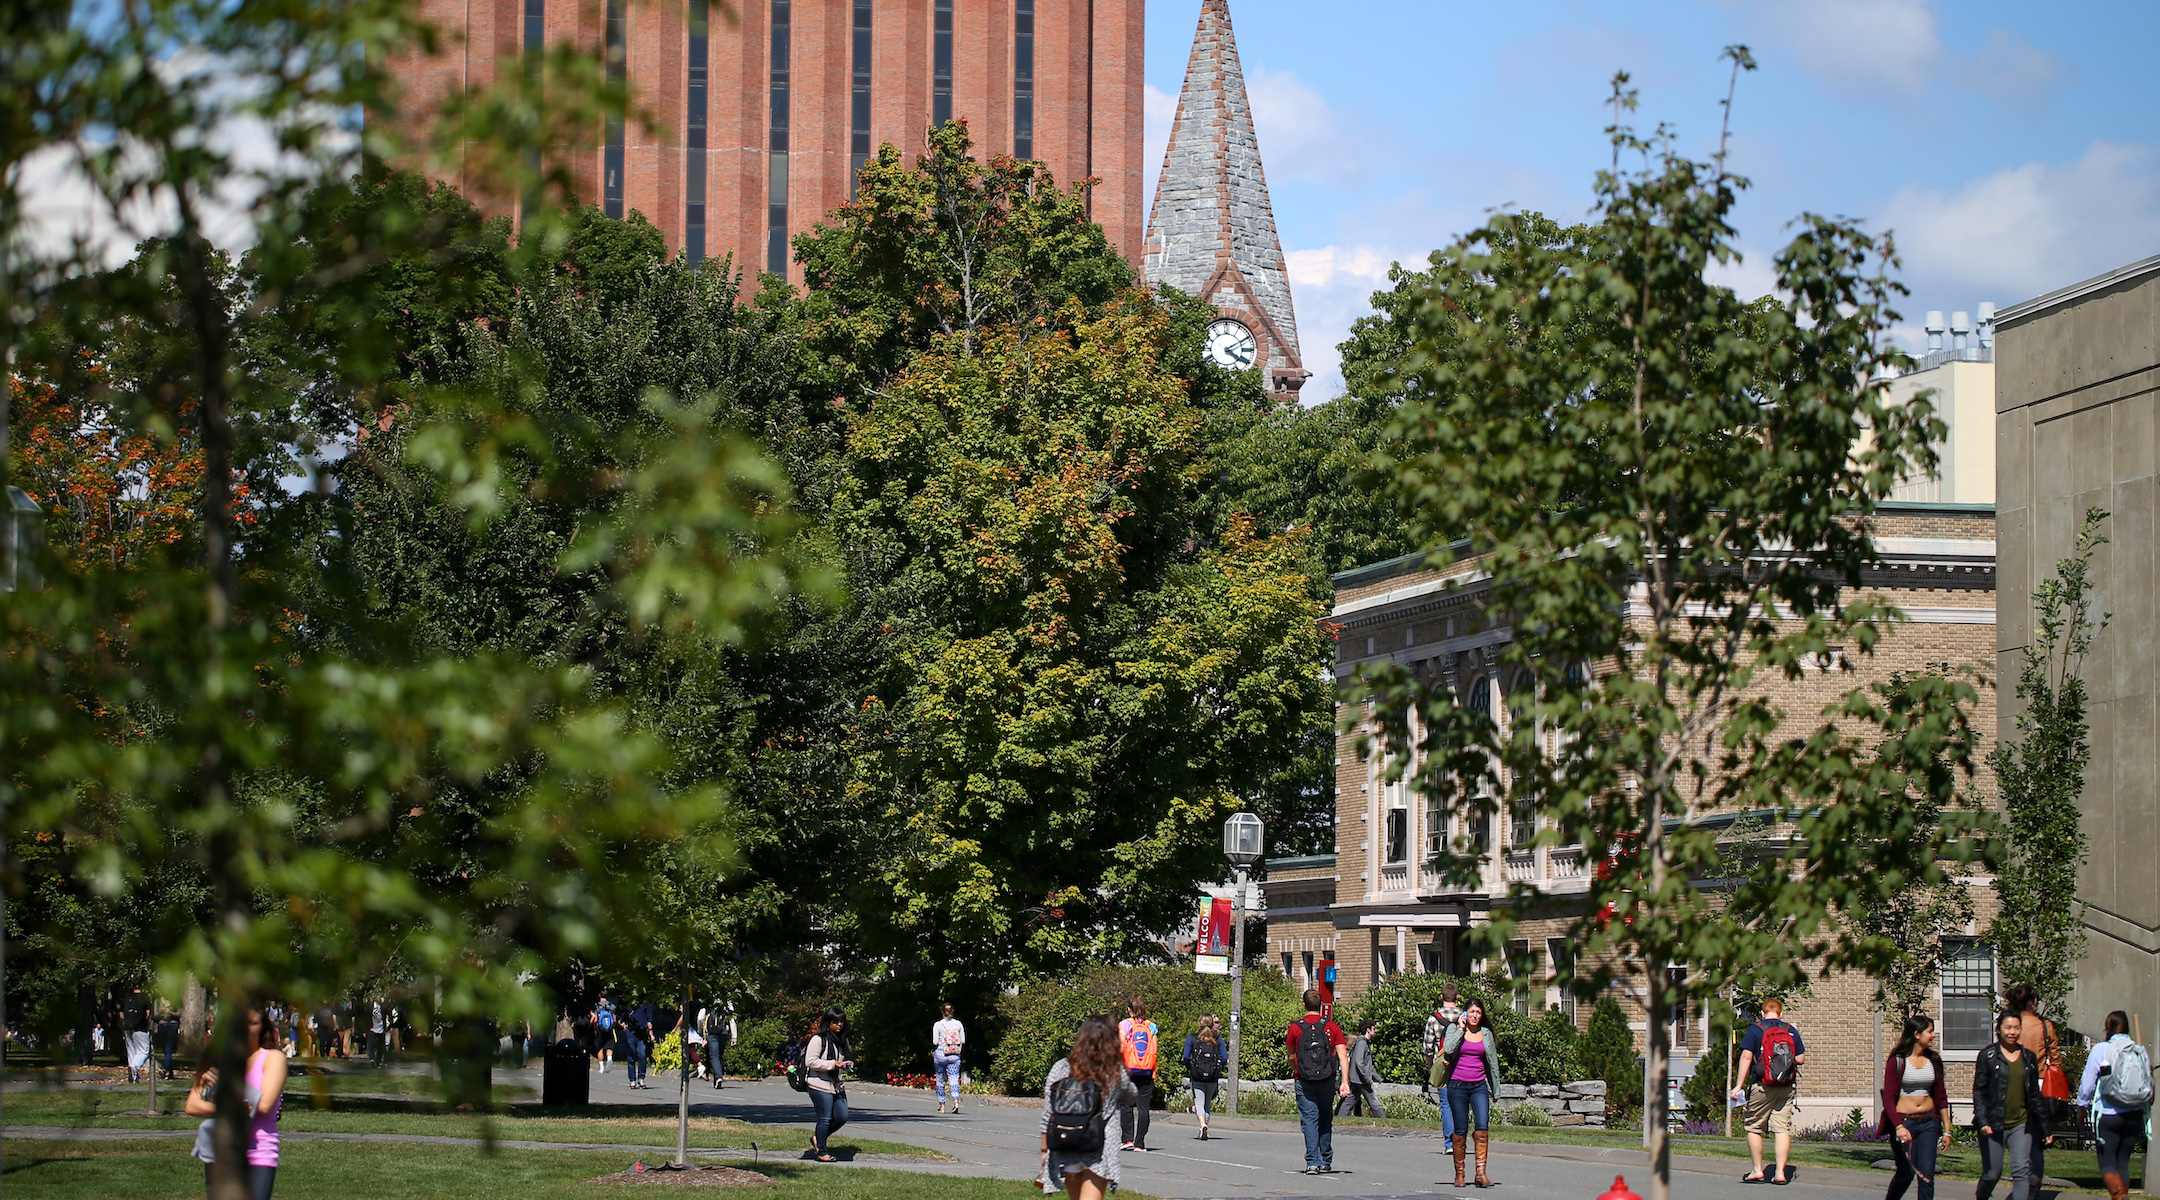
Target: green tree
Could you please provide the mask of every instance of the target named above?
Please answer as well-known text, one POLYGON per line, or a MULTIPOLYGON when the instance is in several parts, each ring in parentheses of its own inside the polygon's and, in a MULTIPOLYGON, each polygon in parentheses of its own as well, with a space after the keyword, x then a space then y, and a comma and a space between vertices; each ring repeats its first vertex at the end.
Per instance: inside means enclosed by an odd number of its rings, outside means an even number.
POLYGON ((1578 1060, 1587 1077, 1601 1079, 1607 1084, 1607 1102, 1610 1108, 1624 1110, 1639 1108, 1643 1100, 1641 1062, 1624 1012, 1616 1000, 1609 996, 1599 997, 1577 1050, 1578 1060))
MULTIPOLYGON (((1587 265, 1527 238, 1494 236, 1520 219, 1505 216, 1464 239, 1420 314, 1419 399, 1405 403, 1386 472, 1422 545, 1469 536, 1491 576, 1486 619, 1511 630, 1499 656, 1510 677, 1527 677, 1506 730, 1435 680, 1377 672, 1370 693, 1391 754, 1418 765, 1416 786, 1466 822, 1520 805, 1548 818, 1541 838, 1581 846, 1601 866, 1570 925, 1577 994, 1595 995, 1630 975, 1651 1013, 1715 994, 1746 973, 1769 982, 1800 976, 1806 959, 1837 969, 1878 969, 1884 949, 1848 919, 1859 909, 1963 854, 1952 819, 1931 827, 1916 819, 1915 797, 1946 813, 1969 761, 1969 684, 1926 676, 1897 689, 1854 689, 1820 714, 1786 713, 1764 686, 1838 647, 1864 661, 1899 615, 1860 592, 1862 567, 1875 559, 1871 513, 1900 478, 1931 469, 1941 425, 1925 407, 1886 405, 1878 379, 1889 362, 1889 245, 1845 222, 1808 216, 1774 262, 1778 297, 1746 306, 1705 274, 1734 257, 1728 215, 1742 180, 1617 129, 1614 148, 1645 156, 1638 173, 1601 173, 1587 265), (1771 810, 1788 837, 1784 851, 1751 864, 1728 894, 1706 895, 1694 883, 1719 856, 1721 813, 1771 810), (1586 354, 1534 334, 1588 314, 1586 354), (1560 734, 1557 751, 1541 747, 1540 728, 1560 734)), ((1669 1196, 1669 1145, 1663 1121, 1669 1028, 1651 1019, 1645 1101, 1653 1170, 1650 1200, 1669 1196)), ((1466 844, 1441 855, 1440 869, 1465 887, 1479 881, 1482 857, 1466 844)), ((1514 922, 1499 918, 1480 932, 1490 953, 1502 949, 1514 922)), ((1517 884, 1512 912, 1535 911, 1544 899, 1517 884)))
POLYGON ((2000 906, 1988 929, 2006 979, 2034 987, 2045 1009, 2060 1012, 2076 979, 2076 963, 2083 953, 2082 908, 2076 897, 2077 875, 2087 856, 2088 842, 2078 803, 2091 753, 2086 687, 2081 671, 2095 635, 2107 625, 2111 613, 2092 618, 2091 556, 2107 539, 2098 532, 2108 513, 2095 507, 2085 512, 2071 555, 2059 561, 2055 575, 2034 589, 2035 635, 2023 651, 2016 695, 2023 707, 2016 717, 2018 739, 2000 744, 1989 758, 1998 782, 2007 851, 1995 877, 2000 906))
MULTIPOLYGON (((49 7, 11 18, 0 119, 9 163, 44 155, 88 180, 96 217, 118 228, 149 206, 169 230, 131 272, 83 273, 90 247, 48 253, 23 237, 17 172, 0 185, 0 243, 8 247, 7 351, 46 368, 88 333, 126 323, 159 334, 159 351, 115 378, 117 434, 163 436, 190 425, 204 460, 190 555, 111 562, 80 555, 49 561, 46 587, 0 596, 0 797, 11 829, 48 833, 66 854, 40 864, 108 900, 144 899, 161 871, 198 872, 200 905, 155 914, 177 932, 154 960, 172 992, 187 972, 214 986, 222 1009, 212 1055, 227 1079, 242 1074, 245 1007, 271 995, 309 1003, 395 965, 436 978, 422 1015, 481 1018, 530 1005, 519 974, 577 954, 603 955, 643 925, 641 895, 616 864, 652 844, 696 845, 702 863, 725 862, 722 795, 707 783, 673 786, 667 749, 618 704, 595 694, 584 662, 441 652, 380 624, 370 645, 314 645, 324 575, 350 569, 319 555, 352 539, 311 535, 348 514, 319 491, 288 496, 273 485, 243 511, 236 486, 280 473, 291 457, 282 438, 300 405, 290 372, 249 371, 248 346, 265 314, 367 307, 351 290, 370 269, 425 249, 425 214, 406 212, 380 240, 310 240, 308 202, 321 180, 353 174, 352 114, 364 114, 368 149, 393 122, 383 68, 392 50, 433 45, 404 4, 141 1, 124 15, 49 7), (229 274, 210 241, 211 207, 237 198, 252 246, 245 272, 229 274), (275 130, 281 154, 265 164, 236 159, 222 133, 256 120, 275 130)), ((411 438, 407 452, 480 528, 506 508, 506 461, 535 457, 534 488, 612 497, 565 545, 557 569, 597 572, 607 585, 593 594, 637 636, 726 645, 793 583, 784 479, 704 419, 696 397, 646 396, 642 440, 633 470, 585 470, 603 431, 556 425, 498 403, 531 380, 526 363, 506 358, 485 387, 460 388, 411 438), (537 455, 551 440, 586 454, 537 455)), ((458 112, 474 154, 518 165, 609 103, 591 62, 570 47, 548 59, 548 87, 484 96, 458 112)), ((312 344, 334 385, 360 391, 397 370, 376 330, 312 344)), ((217 1163, 243 1163, 242 1088, 221 1088, 217 1163)), ((536 248, 557 223, 560 177, 527 227, 536 248)), ((222 1200, 243 1194, 240 1172, 214 1167, 211 1192, 222 1200)), ((44 929, 79 952, 83 931, 44 929)), ((393 408, 374 407, 375 428, 396 427, 393 408)))
POLYGON ((1069 311, 1052 332, 991 331, 971 354, 956 336, 920 358, 848 425, 848 479, 832 511, 855 601, 880 629, 847 786, 880 842, 834 930, 865 952, 920 962, 946 977, 935 986, 1062 967, 1085 955, 1145 952, 1148 936, 1189 919, 1193 882, 1221 873, 1216 823, 1286 768, 1327 703, 1318 676, 1317 605, 1294 538, 1262 536, 1239 521, 1216 548, 1197 544, 1198 415, 1159 360, 1168 317, 1148 299, 1092 317, 1069 311))

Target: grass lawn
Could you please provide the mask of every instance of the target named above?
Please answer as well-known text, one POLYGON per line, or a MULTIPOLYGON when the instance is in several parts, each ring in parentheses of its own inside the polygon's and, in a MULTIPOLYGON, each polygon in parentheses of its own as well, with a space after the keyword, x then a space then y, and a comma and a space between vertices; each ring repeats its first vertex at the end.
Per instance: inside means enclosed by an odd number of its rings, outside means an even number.
MULTIPOLYGON (((1636 1129, 1609 1131, 1585 1127, 1531 1127, 1500 1124, 1496 1118, 1491 1133, 1493 1142, 1593 1146, 1603 1148, 1640 1148, 1642 1135, 1636 1129)), ((1869 1171, 1876 1161, 1893 1157, 1888 1143, 1847 1144, 1794 1141, 1790 1160, 1795 1164, 1869 1171)), ((2083 1190, 2103 1191, 2093 1150, 2050 1149, 2046 1164, 2048 1176, 2068 1180, 2083 1190)), ((1738 1134, 1731 1138, 1674 1135, 1672 1142, 1674 1154, 1748 1160, 1746 1139, 1738 1134)), ((1968 1138, 1938 1157, 1938 1177, 1976 1181, 1980 1172, 1980 1154, 1968 1138)), ((1438 1134, 1439 1123, 1427 1121, 1337 1117, 1337 1127, 1391 1128, 1438 1134)), ((2131 1157, 2132 1179, 2143 1180, 2146 1155, 2142 1152, 2131 1157)), ((1249 1119, 1296 1121, 1295 1115, 1240 1114, 1249 1119)))
MULTIPOLYGON (((632 1154, 564 1151, 504 1151, 491 1155, 475 1148, 341 1143, 287 1143, 276 1183, 277 1200, 348 1200, 357 1195, 386 1198, 423 1197, 433 1200, 497 1200, 510 1193, 522 1200, 602 1200, 625 1195, 618 1187, 583 1182, 630 1166, 632 1154)), ((59 1200, 194 1200, 203 1194, 203 1171, 181 1142, 54 1143, 12 1140, 5 1143, 4 1188, 12 1196, 59 1200)), ((855 1200, 1011 1200, 1040 1192, 1029 1183, 826 1166, 766 1159, 757 1167, 779 1185, 740 1193, 698 1193, 855 1200)), ((748 1158, 726 1160, 726 1165, 751 1168, 748 1158)), ((1121 1198, 1148 1200, 1134 1192, 1120 1192, 1121 1198)))
MULTIPOLYGON (((282 1130, 303 1132, 386 1133, 475 1138, 491 1136, 511 1140, 653 1145, 673 1145, 678 1125, 674 1105, 596 1105, 580 1110, 517 1107, 493 1114, 456 1113, 439 1104, 333 1096, 326 1107, 318 1107, 303 1096, 290 1096, 279 1121, 282 1130)), ((7 1093, 4 1113, 9 1124, 128 1129, 162 1128, 193 1129, 196 1119, 179 1116, 161 1118, 93 1116, 93 1101, 103 1099, 102 1111, 116 1111, 120 1105, 113 1094, 74 1090, 7 1093)), ((753 1141, 766 1151, 798 1152, 810 1144, 807 1130, 693 1115, 689 1126, 693 1147, 748 1149, 753 1141)), ((851 1136, 844 1130, 831 1144, 837 1149, 935 1159, 945 1157, 923 1148, 851 1136)), ((161 1090, 161 1104, 178 1105, 178 1093, 169 1103, 161 1090)))

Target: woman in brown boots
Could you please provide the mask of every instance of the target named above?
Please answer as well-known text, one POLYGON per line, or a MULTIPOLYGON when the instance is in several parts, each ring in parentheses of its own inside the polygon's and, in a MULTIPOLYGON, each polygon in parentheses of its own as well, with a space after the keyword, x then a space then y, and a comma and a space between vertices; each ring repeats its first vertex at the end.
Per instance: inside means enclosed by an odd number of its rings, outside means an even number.
POLYGON ((1491 1099, 1500 1081, 1500 1062, 1495 1038, 1485 1022, 1486 1012, 1481 1000, 1470 1000, 1459 1022, 1448 1030, 1442 1056, 1443 1068, 1439 1076, 1446 1081, 1446 1099, 1450 1106, 1454 1135, 1452 1139, 1456 1187, 1465 1186, 1466 1145, 1475 1137, 1475 1186, 1485 1188, 1494 1185, 1487 1173, 1488 1137, 1491 1099))

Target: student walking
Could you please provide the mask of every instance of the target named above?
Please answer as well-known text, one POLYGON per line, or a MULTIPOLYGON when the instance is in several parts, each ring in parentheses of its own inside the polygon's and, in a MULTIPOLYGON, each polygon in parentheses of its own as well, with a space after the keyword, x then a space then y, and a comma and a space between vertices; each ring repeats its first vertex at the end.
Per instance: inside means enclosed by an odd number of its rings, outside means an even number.
POLYGON ((1121 1056, 1138 1098, 1121 1116, 1122 1150, 1145 1152, 1159 1051, 1159 1030, 1156 1024, 1148 1020, 1148 1008, 1143 997, 1135 996, 1128 1002, 1128 1017, 1118 1024, 1118 1037, 1121 1056))
POLYGON ((959 1113, 958 1097, 960 1093, 961 1054, 966 1038, 964 1025, 954 1015, 954 1005, 946 1003, 942 1005, 942 1018, 934 1023, 931 1032, 938 1112, 944 1112, 949 1102, 952 1113, 959 1113))
POLYGON ((2129 1017, 2119 1009, 2108 1014, 2104 1022, 2104 1040, 2092 1048, 2083 1071, 2076 1098, 2077 1106, 2091 1111, 2103 1184, 2111 1200, 2124 1200, 2128 1193, 2128 1166, 2131 1153, 2145 1134, 2154 1091, 2151 1057, 2144 1047, 2131 1040, 2129 1017))
POLYGON ((1424 1096, 1440 1109, 1444 1144, 1451 1144, 1455 1132, 1451 1106, 1446 1102, 1445 1091, 1446 1081, 1442 1078, 1439 1069, 1442 1049, 1449 1030, 1461 1021, 1462 1011, 1457 984, 1449 982, 1443 985, 1441 1006, 1427 1018, 1421 1039, 1421 1052, 1428 1071, 1424 1084, 1424 1096))
POLYGON ((387 1026, 383 998, 378 994, 370 1001, 370 1017, 368 1049, 371 1064, 378 1067, 383 1064, 387 1048, 386 1039, 387 1026))
POLYGON ((653 1038, 654 1013, 650 1004, 640 1003, 630 1009, 622 1023, 626 1049, 626 1066, 630 1087, 634 1089, 648 1089, 649 1061, 650 1048, 653 1038))
POLYGON ((1187 1073, 1187 1081, 1194 1095, 1194 1107, 1201 1127, 1196 1140, 1209 1140, 1209 1116, 1218 1094, 1219 1084, 1227 1059, 1227 1046, 1220 1029, 1220 1020, 1212 1014, 1200 1017, 1198 1032, 1188 1035, 1181 1061, 1187 1073))
POLYGON ((1494 1185, 1487 1174, 1490 1103, 1500 1081, 1500 1061, 1495 1036, 1486 1023, 1484 1002, 1473 998, 1465 1007, 1461 1022, 1452 1029, 1443 1047, 1442 1059, 1455 1132, 1451 1145, 1455 1168, 1455 1187, 1465 1186, 1466 1142, 1475 1141, 1475 1185, 1483 1189, 1494 1185))
POLYGON ((1349 1094, 1340 1099, 1336 1116, 1383 1116, 1375 1099, 1375 1088, 1378 1078, 1372 1056, 1370 1040, 1377 1029, 1377 1023, 1369 1019, 1362 1023, 1357 1037, 1352 1042, 1347 1057, 1349 1094))
POLYGON ((598 1073, 605 1074, 612 1058, 616 1036, 617 1017, 613 1004, 603 992, 593 1012, 593 1023, 595 1031, 595 1041, 599 1059, 598 1073))
POLYGON ((121 1022, 125 1043, 127 1078, 130 1084, 140 1082, 149 1068, 150 1054, 150 1005, 140 986, 134 986, 121 1002, 121 1022))
MULTIPOLYGON (((2038 1012, 2038 992, 2028 984, 2016 984, 2005 993, 2004 1009, 2020 1016, 2020 1045, 2025 1052, 2034 1058, 2040 1071, 2044 1096, 2051 1071, 2060 1072, 2061 1064, 2059 1035, 2056 1025, 2038 1012)), ((2049 1142, 2035 1141, 2030 1153, 2029 1176, 2032 1181, 2030 1194, 2037 1196, 2046 1177, 2045 1159, 2049 1142)), ((2048 1098, 2047 1110, 2050 1120, 2056 1110, 2055 1101, 2068 1102, 2067 1080, 2058 1080, 2065 1085, 2062 1095, 2048 1098)))
POLYGON ((1935 1047, 1937 1036, 1934 1020, 1923 1015, 1908 1017, 1896 1047, 1885 1062, 1881 1093, 1881 1117, 1877 1134, 1892 1136, 1896 1168, 1884 1200, 1902 1200, 1911 1183, 1918 1182, 1918 1200, 1934 1200, 1937 1154, 1950 1146, 1951 1107, 1947 1097, 1945 1067, 1935 1047))
POLYGON ((1286 1043, 1296 1080, 1296 1098, 1306 1155, 1305 1175, 1332 1174, 1332 1124, 1338 1098, 1349 1096, 1347 1040, 1337 1023, 1321 1015, 1322 996, 1317 989, 1307 989, 1303 994, 1305 1013, 1287 1028, 1286 1043))
POLYGON ((847 1035, 845 1015, 839 1009, 828 1009, 817 1018, 803 1048, 803 1074, 816 1115, 814 1134, 814 1156, 816 1161, 828 1163, 837 1161, 828 1151, 829 1136, 847 1124, 848 1110, 842 1071, 853 1068, 852 1054, 847 1035))
POLYGON ((1063 1186, 1070 1200, 1101 1200, 1119 1185, 1119 1154, 1110 1150, 1108 1132, 1141 1097, 1125 1064, 1122 1036, 1105 1015, 1088 1016, 1078 1027, 1071 1054, 1053 1064, 1046 1077, 1041 1125, 1043 1180, 1048 1186, 1063 1186))
MULTIPOLYGON (((288 1066, 286 1056, 278 1047, 279 1033, 261 1009, 248 1010, 247 1057, 244 1081, 250 1117, 244 1175, 249 1200, 271 1200, 280 1154, 278 1127, 288 1066)), ((217 1071, 206 1052, 183 1107, 189 1117, 216 1118, 215 1094, 218 1083, 217 1071)), ((214 1121, 205 1120, 198 1136, 194 1155, 204 1162, 207 1193, 214 1145, 209 1136, 214 1121)))
POLYGON ((2021 1045, 2022 1016, 2006 1011, 1997 1019, 1997 1042, 1981 1051, 1975 1064, 1973 1085, 1974 1127, 1979 1132, 1983 1171, 1976 1189, 1976 1200, 1987 1200, 2000 1180, 2007 1160, 2012 1177, 2011 1200, 2035 1200, 2040 1184, 2031 1174, 2034 1142, 2053 1140, 2046 1132, 2050 1103, 2041 1095, 2039 1059, 2021 1045))
POLYGON ((1745 1102, 1744 1122, 1753 1170, 1741 1179, 1743 1183, 1764 1183, 1764 1137, 1769 1136, 1774 1144, 1775 1173, 1766 1182, 1782 1186, 1790 1182, 1789 1163, 1799 1068, 1807 1061, 1804 1043, 1797 1028, 1783 1020, 1782 999, 1773 996, 1762 1001, 1760 1018, 1749 1026, 1741 1039, 1738 1075, 1741 1082, 1731 1096, 1745 1102))

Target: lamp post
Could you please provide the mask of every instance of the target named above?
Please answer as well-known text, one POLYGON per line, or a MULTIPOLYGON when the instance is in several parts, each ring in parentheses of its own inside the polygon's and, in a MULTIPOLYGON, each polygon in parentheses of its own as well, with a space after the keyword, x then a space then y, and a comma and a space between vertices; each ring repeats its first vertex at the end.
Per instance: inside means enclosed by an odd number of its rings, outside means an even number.
POLYGON ((1264 823, 1255 814, 1240 812, 1228 817, 1223 828, 1223 851, 1234 867, 1233 926, 1233 952, 1230 966, 1231 988, 1231 1007, 1228 1037, 1228 1115, 1237 1115, 1239 1090, 1242 990, 1245 955, 1245 898, 1249 866, 1263 855, 1264 823))

